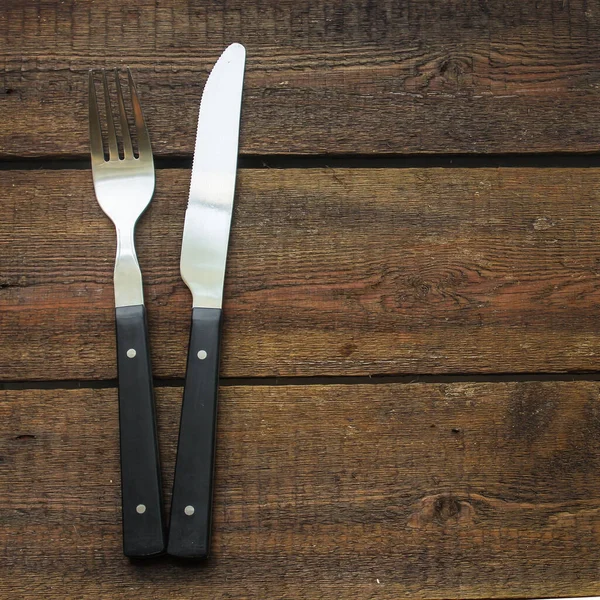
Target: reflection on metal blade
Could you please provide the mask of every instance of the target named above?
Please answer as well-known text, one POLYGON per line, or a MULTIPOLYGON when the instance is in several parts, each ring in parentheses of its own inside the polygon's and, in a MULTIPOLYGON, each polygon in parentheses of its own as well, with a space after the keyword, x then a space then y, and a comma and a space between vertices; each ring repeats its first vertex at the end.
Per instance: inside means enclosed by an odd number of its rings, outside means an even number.
POLYGON ((239 129, 245 60, 245 48, 239 44, 232 44, 223 53, 213 68, 205 86, 201 101, 188 206, 185 218, 180 267, 182 277, 192 292, 194 307, 221 308, 229 234, 233 205, 238 152, 239 129))

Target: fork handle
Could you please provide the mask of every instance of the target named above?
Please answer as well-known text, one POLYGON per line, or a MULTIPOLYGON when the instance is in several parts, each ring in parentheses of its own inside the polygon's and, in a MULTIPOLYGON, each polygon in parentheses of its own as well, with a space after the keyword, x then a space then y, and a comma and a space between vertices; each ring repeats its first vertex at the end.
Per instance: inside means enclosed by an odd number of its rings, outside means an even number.
POLYGON ((126 556, 136 558, 147 557, 163 553, 165 549, 165 535, 163 518, 161 484, 152 377, 145 309, 143 305, 116 307, 116 323, 119 393, 120 444, 123 534, 123 551, 126 556))
POLYGON ((210 543, 212 515, 213 478, 215 450, 215 433, 216 429, 221 309, 211 308, 194 308, 193 312, 181 417, 171 510, 169 537, 167 551, 170 555, 188 558, 208 558, 210 543))

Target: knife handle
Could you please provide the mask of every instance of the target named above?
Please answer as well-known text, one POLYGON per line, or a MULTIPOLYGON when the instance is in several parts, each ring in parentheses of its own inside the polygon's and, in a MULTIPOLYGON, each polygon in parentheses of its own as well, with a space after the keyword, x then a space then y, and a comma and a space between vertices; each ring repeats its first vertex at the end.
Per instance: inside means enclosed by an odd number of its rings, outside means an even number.
POLYGON ((116 320, 119 396, 120 443, 123 534, 123 551, 126 556, 137 558, 153 556, 163 553, 165 549, 165 533, 163 519, 161 484, 152 377, 145 309, 144 305, 116 307, 116 320))
POLYGON ((174 556, 189 558, 207 558, 209 551, 211 532, 214 460, 215 452, 215 432, 216 428, 221 309, 207 308, 194 308, 193 312, 179 434, 167 552, 174 556))

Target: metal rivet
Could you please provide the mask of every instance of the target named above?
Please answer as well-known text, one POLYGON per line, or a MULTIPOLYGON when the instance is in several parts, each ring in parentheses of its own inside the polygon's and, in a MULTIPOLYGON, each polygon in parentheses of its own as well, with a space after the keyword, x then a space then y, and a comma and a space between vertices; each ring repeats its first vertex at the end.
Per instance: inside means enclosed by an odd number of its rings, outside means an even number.
POLYGON ((131 347, 128 351, 127 349, 127 354, 126 352, 128 358, 134 358, 136 355, 136 350, 132 348, 131 347))
POLYGON ((202 360, 206 359, 207 355, 207 352, 204 350, 200 350, 197 355, 200 360, 202 360))
POLYGON ((139 514, 144 514, 146 511, 146 506, 143 504, 138 504, 136 508, 136 512, 139 514))
POLYGON ((184 508, 184 512, 187 516, 191 516, 194 514, 195 510, 193 506, 189 505, 184 508))

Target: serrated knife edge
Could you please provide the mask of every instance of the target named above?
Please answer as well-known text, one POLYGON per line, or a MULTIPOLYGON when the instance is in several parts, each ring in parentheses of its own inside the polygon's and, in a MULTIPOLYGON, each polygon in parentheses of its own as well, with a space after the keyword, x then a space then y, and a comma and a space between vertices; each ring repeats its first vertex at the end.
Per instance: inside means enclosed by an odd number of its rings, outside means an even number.
POLYGON ((236 176, 243 81, 245 64, 245 47, 236 42, 225 50, 211 71, 203 92, 200 106, 188 203, 185 219, 180 266, 182 277, 192 293, 194 307, 221 308, 236 176))

